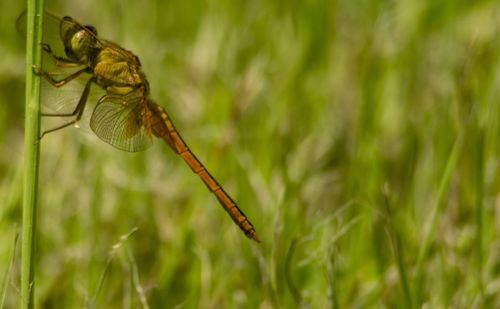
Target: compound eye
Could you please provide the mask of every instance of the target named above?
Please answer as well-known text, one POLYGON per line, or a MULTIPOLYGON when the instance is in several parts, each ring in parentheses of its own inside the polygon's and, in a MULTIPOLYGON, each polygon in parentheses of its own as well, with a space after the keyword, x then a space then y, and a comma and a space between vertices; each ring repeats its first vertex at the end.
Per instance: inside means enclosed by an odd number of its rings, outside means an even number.
POLYGON ((93 33, 94 36, 97 36, 97 29, 91 25, 85 25, 84 27, 89 31, 92 33, 93 33))

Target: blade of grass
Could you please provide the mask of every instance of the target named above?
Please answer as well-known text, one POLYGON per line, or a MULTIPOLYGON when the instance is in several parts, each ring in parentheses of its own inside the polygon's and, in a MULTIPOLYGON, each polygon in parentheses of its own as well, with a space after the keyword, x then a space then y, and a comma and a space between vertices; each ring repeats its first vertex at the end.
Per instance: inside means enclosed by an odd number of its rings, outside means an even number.
POLYGON ((34 282, 34 254, 36 230, 36 212, 38 181, 39 149, 38 139, 40 134, 40 117, 39 113, 40 105, 40 77, 34 74, 32 66, 34 65, 41 66, 41 49, 43 22, 43 12, 44 0, 28 0, 27 5, 27 20, 26 75, 25 127, 24 158, 23 200, 22 233, 21 287, 21 308, 33 308, 34 282))
POLYGON ((389 197, 389 187, 386 183, 383 188, 384 203, 387 220, 387 226, 386 230, 390 239, 392 245, 396 260, 398 271, 399 277, 402 287, 407 308, 413 308, 410 289, 410 286, 404 263, 404 259, 402 247, 402 242, 401 237, 399 232, 394 225, 390 202, 389 197))
POLYGON ((13 248, 12 249, 11 259, 2 283, 2 287, 0 299, 0 308, 4 308, 5 301, 12 270, 16 256, 16 252, 18 247, 18 242, 19 234, 16 230, 16 232, 14 236, 13 248))
POLYGON ((423 281, 424 262, 427 256, 428 251, 434 240, 434 238, 439 216, 443 209, 445 204, 444 200, 452 174, 458 163, 463 142, 463 138, 460 134, 456 140, 450 154, 443 174, 439 185, 437 198, 434 204, 428 220, 425 221, 429 223, 425 231, 423 241, 418 254, 415 273, 415 299, 417 303, 421 303, 421 290, 423 281))
POLYGON ((336 309, 341 308, 339 303, 338 290, 338 277, 336 273, 338 254, 335 244, 329 248, 328 253, 328 262, 327 266, 328 274, 328 281, 330 285, 330 289, 329 296, 331 304, 331 308, 336 309))
POLYGON ((477 268, 477 280, 479 284, 479 292, 482 296, 484 293, 484 286, 482 278, 483 266, 483 217, 484 213, 483 208, 484 208, 483 201, 484 187, 483 183, 484 171, 484 131, 481 126, 476 134, 477 136, 476 156, 475 161, 475 168, 476 174, 475 174, 476 212, 476 235, 475 248, 477 268))
POLYGON ((132 269, 133 283, 134 286, 139 297, 141 304, 144 309, 148 309, 150 308, 148 304, 144 289, 140 282, 139 276, 139 272, 138 268, 137 263, 133 255, 132 249, 128 245, 127 248, 127 253, 130 265, 132 269))
POLYGON ((121 249, 132 234, 134 234, 138 229, 137 227, 133 227, 127 234, 121 236, 119 241, 113 245, 109 253, 104 269, 101 274, 100 278, 93 296, 88 299, 85 308, 92 308, 96 306, 97 298, 101 290, 108 271, 114 258, 117 254, 119 249, 121 249))
POLYGON ((292 268, 291 270, 293 257, 297 244, 297 238, 293 238, 289 247, 288 251, 286 255, 285 264, 285 270, 284 274, 286 283, 289 290, 292 295, 296 305, 300 305, 302 301, 302 297, 299 290, 293 281, 292 276, 292 268))

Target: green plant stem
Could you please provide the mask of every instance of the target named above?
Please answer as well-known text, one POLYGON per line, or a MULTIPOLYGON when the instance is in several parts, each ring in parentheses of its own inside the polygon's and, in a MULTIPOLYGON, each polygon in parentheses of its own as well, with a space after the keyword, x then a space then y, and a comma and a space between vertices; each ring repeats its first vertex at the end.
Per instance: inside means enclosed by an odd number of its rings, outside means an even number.
POLYGON ((394 222, 391 209, 389 198, 389 191, 387 186, 384 190, 384 199, 385 209, 387 217, 387 230, 394 252, 398 269, 399 278, 402 285, 403 290, 407 308, 413 308, 410 289, 410 286, 404 263, 403 251, 401 237, 399 232, 394 225, 394 222))
POLYGON ((34 65, 41 66, 41 49, 43 22, 43 0, 28 0, 27 7, 27 44, 26 69, 25 136, 24 147, 25 151, 24 164, 23 198, 22 235, 21 285, 21 308, 33 308, 34 290, 34 254, 36 230, 36 212, 38 181, 39 149, 39 145, 38 141, 40 134, 40 77, 34 74, 32 66, 34 65))
POLYGON ((475 246, 477 269, 476 268, 477 276, 477 280, 479 284, 480 294, 484 295, 484 286, 482 278, 483 266, 483 223, 484 207, 483 203, 484 183, 484 130, 481 126, 475 136, 477 141, 475 159, 475 181, 476 189, 475 187, 476 201, 476 237, 475 246))
POLYGON ((425 230, 426 231, 418 254, 415 275, 415 285, 416 295, 415 299, 419 300, 423 281, 424 264, 428 251, 434 240, 435 233, 438 222, 438 219, 445 205, 444 199, 447 192, 449 183, 453 173, 458 163, 463 143, 463 138, 460 134, 456 140, 450 154, 443 174, 440 181, 437 197, 427 221, 429 224, 425 230))

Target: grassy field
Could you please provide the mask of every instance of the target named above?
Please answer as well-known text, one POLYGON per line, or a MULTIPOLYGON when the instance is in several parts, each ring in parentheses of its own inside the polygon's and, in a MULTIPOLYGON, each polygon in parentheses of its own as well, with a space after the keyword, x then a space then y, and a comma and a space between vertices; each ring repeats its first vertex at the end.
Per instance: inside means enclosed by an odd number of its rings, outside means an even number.
MULTIPOLYGON (((422 0, 386 1, 311 0, 299 1, 46 1, 48 11, 94 25, 101 35, 137 53, 151 84, 153 98, 168 110, 183 137, 255 225, 262 243, 258 245, 243 235, 188 166, 159 139, 147 152, 127 153, 115 149, 84 130, 69 128, 42 139, 36 258, 35 300, 38 308, 335 308, 500 308, 500 6, 497 1, 422 0)), ((16 2, 2 1, 0 7, 0 244, 1 307, 16 308, 21 301, 19 292, 21 211, 24 104, 24 42, 15 29, 15 21, 24 8, 16 2)))

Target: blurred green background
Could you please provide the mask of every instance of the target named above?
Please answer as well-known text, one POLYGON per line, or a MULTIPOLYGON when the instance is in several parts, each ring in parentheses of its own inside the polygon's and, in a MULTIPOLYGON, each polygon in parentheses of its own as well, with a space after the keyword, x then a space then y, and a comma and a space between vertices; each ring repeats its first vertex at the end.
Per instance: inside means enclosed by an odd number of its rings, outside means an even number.
MULTIPOLYGON (((154 308, 322 308, 371 307, 500 308, 500 6, 497 1, 421 0, 385 1, 349 0, 259 1, 46 1, 47 10, 96 26, 101 36, 137 53, 151 84, 153 98, 167 109, 187 143, 253 222, 263 243, 255 244, 239 231, 196 175, 160 140, 146 152, 132 154, 116 150, 94 136, 72 127, 42 139, 38 221, 35 297, 39 308, 131 308, 150 306, 154 308)), ((20 301, 19 286, 20 249, 15 240, 20 231, 23 142, 24 56, 23 40, 15 31, 15 21, 24 8, 22 2, 0 1, 0 275, 2 279, 1 305, 14 309, 20 301)))

